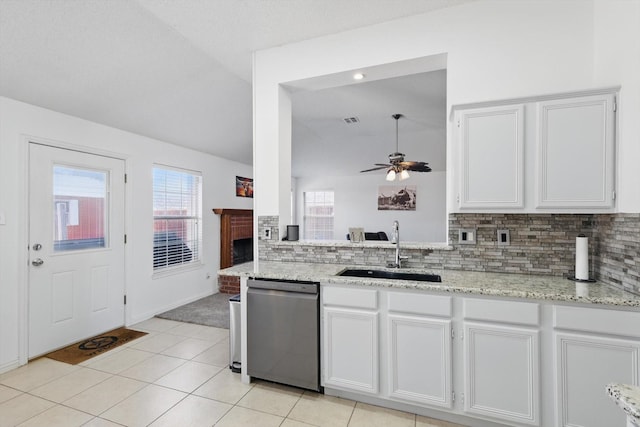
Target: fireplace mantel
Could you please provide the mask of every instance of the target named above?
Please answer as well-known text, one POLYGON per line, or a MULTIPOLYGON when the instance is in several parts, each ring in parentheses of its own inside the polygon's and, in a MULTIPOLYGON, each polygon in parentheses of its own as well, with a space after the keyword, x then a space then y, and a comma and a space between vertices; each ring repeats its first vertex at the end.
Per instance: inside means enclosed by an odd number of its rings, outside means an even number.
POLYGON ((241 215, 249 216, 253 216, 253 210, 251 209, 242 209, 220 208, 215 208, 214 207, 213 212, 219 215, 236 215, 243 216, 241 215))
POLYGON ((220 268, 223 269, 233 266, 233 241, 235 240, 253 237, 253 209, 238 209, 216 208, 212 211, 221 216, 220 225, 220 268))

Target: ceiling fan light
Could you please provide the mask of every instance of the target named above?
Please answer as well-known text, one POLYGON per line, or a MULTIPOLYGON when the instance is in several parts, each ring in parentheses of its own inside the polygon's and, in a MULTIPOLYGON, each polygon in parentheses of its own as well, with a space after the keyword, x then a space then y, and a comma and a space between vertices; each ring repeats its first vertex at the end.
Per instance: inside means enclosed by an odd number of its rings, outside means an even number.
POLYGON ((386 179, 388 181, 394 181, 396 177, 396 173, 395 170, 391 169, 387 172, 386 179))
POLYGON ((399 176, 399 180, 401 181, 409 178, 410 176, 410 175, 406 169, 404 169, 400 172, 399 176))

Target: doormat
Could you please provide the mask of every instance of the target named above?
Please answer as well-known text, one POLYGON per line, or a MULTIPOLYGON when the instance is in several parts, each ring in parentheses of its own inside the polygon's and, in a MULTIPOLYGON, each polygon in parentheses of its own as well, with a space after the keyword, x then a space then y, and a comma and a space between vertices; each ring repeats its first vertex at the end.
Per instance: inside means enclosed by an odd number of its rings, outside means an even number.
POLYGON ((137 331, 125 328, 119 328, 69 346, 44 355, 45 357, 73 365, 83 362, 93 357, 131 341, 147 334, 146 332, 137 331))

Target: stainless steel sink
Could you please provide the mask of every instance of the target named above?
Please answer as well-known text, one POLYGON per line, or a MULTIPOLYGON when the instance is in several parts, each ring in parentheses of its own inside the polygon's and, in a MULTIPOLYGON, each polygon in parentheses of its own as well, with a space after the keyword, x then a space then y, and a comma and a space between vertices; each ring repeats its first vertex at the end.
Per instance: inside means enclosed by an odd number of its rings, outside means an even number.
POLYGON ((339 276, 386 279, 433 282, 441 282, 441 276, 436 274, 418 273, 369 269, 346 269, 337 274, 339 276))

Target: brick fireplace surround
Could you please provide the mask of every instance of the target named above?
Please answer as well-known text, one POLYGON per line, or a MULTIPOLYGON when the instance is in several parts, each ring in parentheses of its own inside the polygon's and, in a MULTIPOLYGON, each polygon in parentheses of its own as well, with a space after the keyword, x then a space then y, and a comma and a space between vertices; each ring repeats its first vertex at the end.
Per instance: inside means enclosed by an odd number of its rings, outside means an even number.
MULTIPOLYGON (((227 268, 233 266, 233 245, 235 240, 253 238, 253 210, 249 209, 213 209, 214 213, 220 215, 220 269, 227 268)), ((218 275, 218 287, 220 293, 232 294, 236 294, 240 292, 240 282, 239 277, 226 276, 218 275)))

